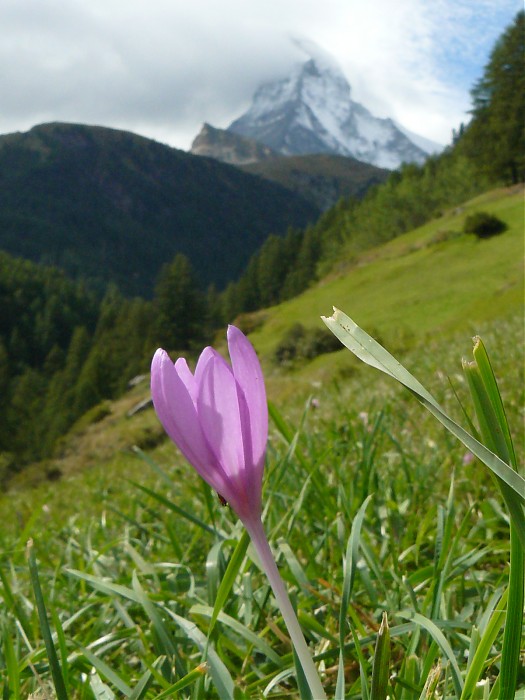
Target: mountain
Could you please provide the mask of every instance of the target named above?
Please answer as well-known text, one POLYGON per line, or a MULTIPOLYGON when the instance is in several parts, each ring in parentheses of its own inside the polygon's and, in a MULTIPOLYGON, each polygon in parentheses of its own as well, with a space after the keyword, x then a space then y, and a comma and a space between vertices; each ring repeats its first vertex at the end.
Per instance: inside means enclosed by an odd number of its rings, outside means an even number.
POLYGON ((394 122, 397 128, 409 138, 414 144, 420 148, 427 154, 431 155, 441 153, 444 149, 443 145, 426 137, 416 134, 397 122, 394 122))
POLYGON ((212 283, 220 287, 239 276, 251 256, 270 233, 283 234, 289 226, 302 227, 318 218, 319 208, 277 184, 211 159, 198 157, 130 133, 113 129, 74 124, 53 123, 37 126, 27 132, 0 136, 0 248, 11 254, 64 269, 70 276, 85 279, 102 289, 112 281, 127 295, 150 295, 160 267, 180 252, 188 256, 204 286, 212 283))
POLYGON ((290 74, 284 78, 265 83, 258 88, 248 111, 229 126, 227 130, 243 137, 255 140, 284 155, 300 155, 316 153, 326 153, 352 157, 383 168, 396 169, 404 162, 422 163, 428 154, 402 131, 391 119, 376 118, 362 105, 352 99, 350 86, 344 74, 331 57, 308 42, 299 42, 299 46, 310 56, 308 60, 295 66, 290 74))
POLYGON ((272 158, 239 166, 243 171, 255 174, 281 184, 317 205, 324 212, 334 205, 342 198, 362 198, 370 187, 380 184, 388 178, 390 171, 348 157, 326 154, 313 154, 309 155, 272 158))
POLYGON ((200 132, 193 142, 190 152, 194 155, 206 156, 235 165, 245 172, 255 174, 288 188, 316 205, 323 211, 334 205, 342 197, 363 197, 368 188, 383 181, 388 177, 389 171, 352 158, 322 153, 298 156, 283 156, 266 146, 252 139, 243 137, 232 132, 213 127, 205 122, 200 132))
POLYGON ((191 154, 215 158, 223 162, 238 166, 267 160, 279 156, 277 152, 253 139, 243 137, 230 131, 213 127, 206 122, 192 144, 190 150, 191 154))

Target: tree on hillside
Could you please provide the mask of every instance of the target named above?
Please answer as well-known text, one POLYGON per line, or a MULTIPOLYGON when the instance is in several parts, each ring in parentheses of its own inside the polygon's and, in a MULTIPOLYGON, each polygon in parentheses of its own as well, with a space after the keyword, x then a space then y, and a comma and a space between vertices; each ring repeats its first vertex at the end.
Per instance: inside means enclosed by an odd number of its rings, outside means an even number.
POLYGON ((494 47, 482 78, 476 83, 471 92, 473 102, 472 119, 460 140, 466 153, 495 181, 501 180, 513 183, 525 180, 525 11, 520 11, 512 24, 503 34, 494 47))
POLYGON ((155 289, 154 302, 154 307, 157 313, 156 326, 154 336, 155 343, 167 349, 178 350, 187 350, 197 341, 201 341, 204 333, 202 327, 205 312, 204 303, 204 295, 198 286, 193 269, 187 257, 182 254, 177 254, 171 263, 164 265, 159 275, 155 289))

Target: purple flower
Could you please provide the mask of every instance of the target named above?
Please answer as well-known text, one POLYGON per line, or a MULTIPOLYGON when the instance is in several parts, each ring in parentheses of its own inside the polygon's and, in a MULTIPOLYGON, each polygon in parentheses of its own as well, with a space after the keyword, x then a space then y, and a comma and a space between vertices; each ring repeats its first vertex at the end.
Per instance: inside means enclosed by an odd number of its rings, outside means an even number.
POLYGON ((244 523, 260 522, 262 481, 268 432, 268 411, 262 370, 254 348, 241 331, 233 326, 229 326, 227 335, 231 366, 211 346, 203 349, 193 375, 183 357, 173 363, 163 349, 156 350, 151 366, 151 390, 155 410, 166 432, 201 476, 233 509, 244 523))
POLYGON ((293 608, 275 562, 261 521, 262 505, 261 501, 262 481, 268 432, 268 411, 262 370, 254 349, 242 332, 234 326, 229 326, 227 335, 231 366, 211 347, 203 349, 193 375, 183 357, 173 363, 163 349, 157 350, 152 361, 151 376, 151 389, 154 407, 165 430, 187 459, 205 480, 233 509, 245 525, 268 577, 314 698, 322 700, 326 697, 293 608))

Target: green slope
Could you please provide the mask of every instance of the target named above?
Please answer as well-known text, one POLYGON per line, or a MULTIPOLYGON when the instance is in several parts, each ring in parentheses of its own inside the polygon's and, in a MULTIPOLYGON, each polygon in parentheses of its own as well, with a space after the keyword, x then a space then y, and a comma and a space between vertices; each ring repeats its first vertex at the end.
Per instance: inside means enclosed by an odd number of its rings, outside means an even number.
POLYGON ((312 155, 278 157, 266 159, 253 163, 238 166, 242 170, 278 183, 302 196, 309 201, 313 201, 324 212, 336 204, 341 197, 363 197, 369 188, 385 181, 390 176, 390 171, 347 157, 324 154, 310 154, 312 155))
POLYGON ((356 260, 348 260, 342 255, 338 272, 296 298, 260 314, 264 321, 251 337, 263 357, 270 356, 287 328, 297 321, 307 326, 322 326, 319 316, 329 314, 333 305, 342 309, 366 329, 372 329, 384 339, 395 338, 401 333, 412 337, 415 343, 427 334, 446 333, 461 327, 474 331, 477 324, 519 309, 523 301, 523 188, 490 192, 419 228, 365 253, 356 260), (461 233, 465 216, 476 210, 490 211, 506 222, 509 228, 504 234, 484 241, 461 233))

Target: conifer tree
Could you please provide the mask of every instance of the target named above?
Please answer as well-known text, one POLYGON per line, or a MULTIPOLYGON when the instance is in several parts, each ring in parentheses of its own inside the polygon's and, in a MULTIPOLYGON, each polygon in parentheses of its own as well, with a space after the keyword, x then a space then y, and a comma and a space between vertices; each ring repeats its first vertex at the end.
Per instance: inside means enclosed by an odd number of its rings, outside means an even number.
POLYGON ((7 416, 9 393, 10 370, 9 363, 9 356, 4 343, 0 336, 0 396, 2 399, 0 402, 0 452, 7 447, 10 432, 7 423, 7 416))
POLYGON ((513 184, 525 179, 525 12, 521 10, 517 15, 513 23, 498 40, 492 52, 482 78, 476 84, 471 92, 473 102, 472 119, 459 143, 471 158, 495 181, 505 181, 513 184))
POLYGON ((172 350, 187 350, 195 343, 201 341, 203 333, 200 324, 203 318, 204 310, 204 296, 197 284, 193 269, 187 257, 182 254, 177 254, 171 263, 164 265, 159 275, 155 289, 154 300, 154 306, 157 314, 154 340, 156 344, 172 350))

